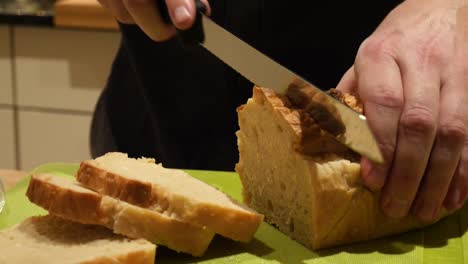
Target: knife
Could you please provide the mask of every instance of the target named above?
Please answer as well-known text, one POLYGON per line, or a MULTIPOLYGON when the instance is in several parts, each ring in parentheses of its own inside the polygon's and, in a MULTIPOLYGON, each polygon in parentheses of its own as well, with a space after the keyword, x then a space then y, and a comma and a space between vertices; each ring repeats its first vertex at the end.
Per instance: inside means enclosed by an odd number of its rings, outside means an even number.
MULTIPOLYGON (((364 115, 360 114, 292 71, 286 68, 246 43, 217 24, 205 15, 206 9, 204 5, 200 0, 195 1, 197 10, 195 22, 191 28, 187 30, 178 30, 178 37, 184 47, 190 48, 197 45, 201 45, 225 63, 256 85, 261 87, 270 88, 280 95, 285 95, 290 84, 300 82, 305 83, 314 89, 316 93, 323 94, 322 99, 326 98, 326 104, 335 110, 335 114, 339 117, 344 127, 343 133, 336 139, 343 144, 358 153, 377 163, 383 163, 384 161, 381 151, 364 115)), ((167 24, 172 24, 171 20, 169 16, 165 0, 157 0, 157 4, 163 19, 167 24)))

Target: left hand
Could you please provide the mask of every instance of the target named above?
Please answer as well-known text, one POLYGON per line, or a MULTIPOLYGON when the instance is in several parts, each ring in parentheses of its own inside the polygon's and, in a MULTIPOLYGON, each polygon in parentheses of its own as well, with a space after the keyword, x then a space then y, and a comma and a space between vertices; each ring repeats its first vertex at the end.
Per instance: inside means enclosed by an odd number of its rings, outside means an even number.
POLYGON ((362 176, 366 185, 373 189, 382 189, 381 205, 385 214, 394 218, 405 217, 411 210, 421 221, 434 221, 443 206, 449 210, 455 210, 463 206, 468 196, 468 12, 461 12, 460 1, 450 0, 407 0, 391 12, 372 35, 363 42, 357 54, 354 66, 347 72, 338 85, 339 90, 357 93, 363 101, 365 114, 381 148, 386 161, 384 165, 377 165, 364 158, 361 162, 362 176))

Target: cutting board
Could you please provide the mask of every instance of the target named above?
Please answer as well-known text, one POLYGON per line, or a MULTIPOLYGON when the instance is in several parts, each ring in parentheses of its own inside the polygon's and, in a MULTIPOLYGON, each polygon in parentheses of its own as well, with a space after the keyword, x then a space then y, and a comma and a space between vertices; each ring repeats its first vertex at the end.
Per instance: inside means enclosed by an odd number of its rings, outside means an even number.
MULTIPOLYGON (((357 263, 361 264, 374 263, 406 263, 417 264, 421 263, 468 264, 468 204, 461 211, 425 229, 417 230, 394 236, 325 250, 313 251, 306 248, 286 236, 273 227, 265 223, 261 225, 253 240, 249 243, 242 243, 216 236, 203 258, 196 258, 174 252, 161 246, 157 250, 156 264, 170 263, 182 263, 225 264, 240 263, 244 264, 257 263, 292 263, 306 264, 311 263, 357 263)), ((29 176, 7 192, 7 205, 4 211, 0 216, 0 230, 11 226, 32 215, 45 214, 46 212, 28 201, 25 192, 29 181, 29 176)), ((237 174, 225 172, 185 170, 190 175, 216 187, 240 201, 241 197, 241 184, 237 174)), ((78 167, 76 164, 46 164, 35 169, 34 172, 48 172, 57 174, 63 177, 72 178, 78 167)))

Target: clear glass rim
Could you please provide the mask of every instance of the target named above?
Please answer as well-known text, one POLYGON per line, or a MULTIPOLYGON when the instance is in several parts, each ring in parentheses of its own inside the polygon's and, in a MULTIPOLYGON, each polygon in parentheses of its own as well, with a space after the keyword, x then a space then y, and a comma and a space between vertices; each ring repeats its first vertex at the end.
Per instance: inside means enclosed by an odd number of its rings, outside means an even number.
POLYGON ((0 214, 1 214, 4 208, 6 201, 6 197, 5 190, 4 188, 2 179, 0 177, 0 214))

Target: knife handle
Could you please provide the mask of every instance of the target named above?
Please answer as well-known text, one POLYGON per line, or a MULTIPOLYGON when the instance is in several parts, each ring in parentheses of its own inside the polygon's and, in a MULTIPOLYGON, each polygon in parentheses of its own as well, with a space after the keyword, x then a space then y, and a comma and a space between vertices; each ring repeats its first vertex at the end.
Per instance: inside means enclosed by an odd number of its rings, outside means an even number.
MULTIPOLYGON (((196 11, 196 15, 194 23, 190 29, 184 30, 177 29, 177 36, 180 42, 183 46, 187 48, 191 48, 199 44, 204 42, 205 38, 202 22, 202 14, 206 14, 206 6, 199 0, 195 0, 196 11)), ((166 3, 166 0, 156 0, 159 9, 164 22, 170 25, 173 25, 169 13, 166 3)))

